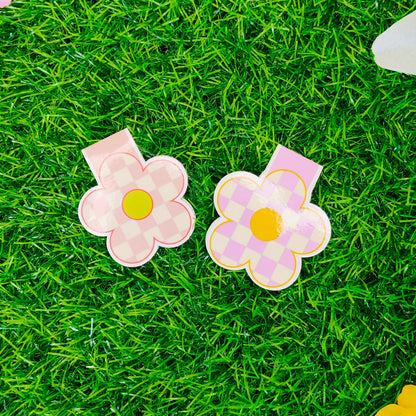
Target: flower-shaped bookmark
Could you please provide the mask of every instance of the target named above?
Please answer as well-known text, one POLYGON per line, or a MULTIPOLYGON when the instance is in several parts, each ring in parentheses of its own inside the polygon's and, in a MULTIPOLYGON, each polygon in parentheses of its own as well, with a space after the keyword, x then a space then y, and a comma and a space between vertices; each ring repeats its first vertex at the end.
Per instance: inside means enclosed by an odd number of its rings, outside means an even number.
POLYGON ((220 217, 210 226, 206 238, 207 248, 212 258, 219 265, 229 270, 246 269, 252 280, 261 287, 271 290, 280 290, 292 285, 300 273, 302 257, 310 257, 322 251, 330 240, 331 228, 327 215, 318 207, 310 203, 311 193, 322 170, 321 166, 284 147, 279 145, 266 169, 259 177, 246 172, 235 172, 224 177, 216 187, 214 198, 215 205, 220 217))
POLYGON ((412 385, 405 385, 402 391, 397 400, 397 404, 391 404, 385 407, 378 412, 375 416, 416 416, 416 386, 412 385))
POLYGON ((175 159, 165 156, 155 157, 145 162, 129 131, 125 129, 84 149, 83 153, 99 185, 85 193, 79 205, 79 217, 83 226, 94 235, 107 237, 107 247, 114 260, 123 265, 131 267, 139 266, 149 261, 156 252, 159 246, 168 247, 177 247, 189 239, 194 227, 195 215, 192 206, 182 198, 187 188, 187 175, 183 166, 175 159))

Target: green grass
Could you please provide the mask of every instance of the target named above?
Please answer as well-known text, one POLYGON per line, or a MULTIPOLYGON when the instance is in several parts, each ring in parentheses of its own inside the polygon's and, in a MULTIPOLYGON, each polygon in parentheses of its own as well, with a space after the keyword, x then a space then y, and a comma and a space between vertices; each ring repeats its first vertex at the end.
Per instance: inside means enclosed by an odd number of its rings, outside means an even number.
POLYGON ((404 383, 416 383, 416 230, 416 77, 390 72, 375 66, 370 46, 377 35, 416 7, 410 1, 312 0, 299 1, 267 0, 171 0, 163 3, 141 0, 17 0, 0 12, 0 412, 2 416, 23 415, 61 416, 244 415, 370 416, 385 405, 394 402, 404 383), (215 186, 224 175, 238 169, 260 174, 279 143, 308 157, 325 167, 311 199, 328 213, 334 234, 325 252, 304 261, 300 279, 283 292, 269 292, 254 285, 244 271, 232 272, 220 268, 208 257, 204 241, 206 230, 216 216, 212 200, 215 186), (177 249, 160 249, 151 262, 137 269, 123 268, 110 258, 103 239, 85 232, 76 215, 81 196, 96 183, 80 150, 128 126, 145 158, 167 154, 184 163, 190 179, 186 197, 197 211, 196 229, 189 242, 177 249))

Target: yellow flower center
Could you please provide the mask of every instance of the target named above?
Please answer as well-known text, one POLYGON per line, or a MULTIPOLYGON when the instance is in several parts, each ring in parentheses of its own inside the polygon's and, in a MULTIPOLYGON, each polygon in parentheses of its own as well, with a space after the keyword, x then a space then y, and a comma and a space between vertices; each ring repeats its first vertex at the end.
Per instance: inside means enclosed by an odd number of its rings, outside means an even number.
POLYGON ((252 232, 255 237, 262 241, 271 241, 279 237, 279 236, 283 230, 283 220, 281 216, 278 212, 273 209, 269 208, 262 208, 254 213, 251 219, 250 223, 250 227, 252 232))
POLYGON ((153 201, 150 195, 146 191, 137 189, 129 192, 124 196, 122 203, 122 207, 126 215, 131 218, 137 220, 143 219, 147 217, 152 212, 153 206, 153 201))

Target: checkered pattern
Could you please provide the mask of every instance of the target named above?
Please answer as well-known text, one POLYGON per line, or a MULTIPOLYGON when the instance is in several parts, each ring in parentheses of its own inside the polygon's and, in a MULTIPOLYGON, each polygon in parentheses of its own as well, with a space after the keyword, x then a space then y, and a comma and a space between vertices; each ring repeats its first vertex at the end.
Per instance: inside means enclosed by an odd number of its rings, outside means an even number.
POLYGON ((121 262, 134 265, 146 262, 154 253, 157 248, 155 241, 165 246, 177 246, 190 234, 193 222, 192 215, 185 202, 177 199, 184 194, 186 184, 184 174, 180 166, 171 159, 157 159, 148 164, 144 170, 139 162, 134 156, 127 154, 115 154, 106 159, 100 170, 100 181, 104 189, 93 190, 84 200, 81 207, 81 213, 83 221, 91 231, 100 234, 111 233, 108 246, 114 257, 121 262), (122 208, 122 202, 125 195, 135 189, 144 190, 152 196, 153 208, 149 216, 141 220, 133 220, 125 214, 122 208))
POLYGON ((296 175, 289 171, 275 171, 266 178, 261 187, 251 180, 245 177, 235 177, 224 183, 218 192, 217 204, 221 215, 232 221, 225 223, 220 218, 215 225, 209 240, 209 248, 213 256, 218 263, 229 268, 238 268, 250 261, 249 269, 252 276, 259 284, 269 287, 278 287, 295 278, 300 266, 297 262, 294 253, 308 255, 312 252, 317 250, 324 241, 326 233, 324 220, 314 211, 310 208, 300 209, 306 198, 306 188, 302 180, 296 175), (266 207, 271 208, 277 211, 283 219, 283 231, 277 239, 267 242, 259 240, 254 236, 250 228, 250 219, 256 211, 266 207))

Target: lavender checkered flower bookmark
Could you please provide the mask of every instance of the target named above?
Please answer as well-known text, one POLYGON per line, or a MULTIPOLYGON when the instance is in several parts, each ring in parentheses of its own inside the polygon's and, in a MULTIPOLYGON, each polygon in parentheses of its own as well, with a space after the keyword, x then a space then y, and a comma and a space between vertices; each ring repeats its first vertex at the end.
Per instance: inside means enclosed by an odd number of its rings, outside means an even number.
POLYGON ((257 285, 270 290, 280 290, 292 285, 300 274, 302 258, 313 256, 324 250, 330 239, 331 227, 327 215, 317 206, 310 203, 311 194, 322 169, 320 165, 284 147, 279 145, 266 169, 259 177, 247 172, 234 172, 223 178, 216 187, 214 199, 216 209, 220 216, 209 228, 206 238, 206 243, 209 254, 217 264, 227 269, 234 270, 246 269, 250 277, 257 285))

